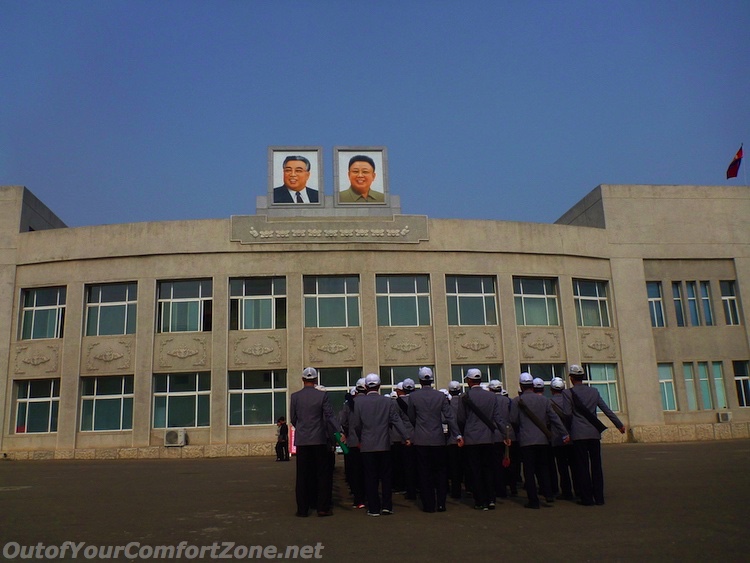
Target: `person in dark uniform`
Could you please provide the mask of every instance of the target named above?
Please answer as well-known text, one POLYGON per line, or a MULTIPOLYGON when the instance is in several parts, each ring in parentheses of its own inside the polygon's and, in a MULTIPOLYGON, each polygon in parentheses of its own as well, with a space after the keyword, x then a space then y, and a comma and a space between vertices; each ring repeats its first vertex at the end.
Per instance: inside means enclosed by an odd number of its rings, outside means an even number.
POLYGON ((465 378, 469 387, 462 397, 458 409, 458 424, 464 438, 467 462, 472 491, 476 510, 488 510, 494 507, 494 478, 492 474, 493 461, 492 454, 493 433, 497 428, 507 446, 510 442, 505 434, 505 423, 501 418, 497 402, 493 394, 483 390, 481 386, 481 371, 474 367, 466 372, 465 378))
MULTIPOLYGON (((405 500, 417 500, 417 473, 416 448, 406 448, 403 450, 404 458, 404 474, 406 490, 405 500)), ((402 383, 402 388, 405 394, 397 398, 397 403, 402 410, 406 406, 407 418, 408 420, 408 405, 411 393, 415 392, 415 383, 413 379, 409 378, 405 378, 402 383)))
MULTIPOLYGON (((397 493, 403 494, 406 492, 405 447, 400 435, 396 429, 391 428, 391 446, 393 477, 393 491, 397 493)), ((392 400, 396 403, 400 417, 411 435, 413 429, 408 418, 408 407, 406 402, 402 398, 407 394, 403 389, 403 382, 399 382, 395 387, 392 396, 392 400)))
MULTIPOLYGON (((508 494, 508 484, 510 476, 510 465, 506 467, 503 462, 507 451, 509 453, 510 446, 506 445, 499 432, 495 432, 493 442, 493 451, 494 467, 493 471, 495 487, 494 489, 495 497, 503 498, 507 498, 508 494)), ((488 386, 489 390, 493 393, 497 401, 501 419, 505 422, 505 434, 506 438, 512 440, 514 436, 513 430, 509 422, 510 406, 511 402, 509 396, 501 394, 503 390, 502 383, 498 380, 491 380, 488 386)))
POLYGON ((365 508, 366 499, 364 473, 360 449, 359 449, 356 435, 351 432, 350 423, 351 414, 356 408, 358 401, 366 394, 365 379, 359 378, 353 390, 348 395, 339 417, 342 428, 348 439, 347 445, 350 452, 344 456, 345 468, 345 477, 352 495, 352 508, 359 509, 365 508))
POLYGON ((548 502, 554 501, 550 488, 549 470, 551 433, 548 428, 552 426, 555 430, 563 435, 563 441, 567 443, 570 439, 564 426, 550 405, 550 401, 542 394, 534 393, 533 377, 525 372, 520 375, 521 394, 511 401, 510 421, 517 429, 523 466, 524 480, 528 501, 525 508, 540 509, 540 503, 537 484, 537 478, 541 492, 548 502))
MULTIPOLYGON (((447 449, 449 492, 451 498, 458 499, 462 498, 462 486, 463 482, 465 461, 464 456, 464 449, 458 446, 457 439, 449 434, 447 438, 447 449)), ((450 407, 457 422, 458 419, 458 407, 460 402, 461 390, 461 384, 457 381, 451 381, 448 387, 448 391, 450 395, 450 407)))
POLYGON ((397 406, 393 400, 380 394, 380 377, 375 374, 368 374, 364 380, 368 393, 359 400, 350 417, 350 427, 356 435, 360 450, 364 469, 368 516, 389 515, 393 513, 392 494, 391 456, 390 452, 391 444, 389 427, 393 426, 401 435, 408 447, 410 436, 397 411, 397 406))
MULTIPOLYGON (((563 436, 556 432, 553 432, 552 446, 553 462, 550 473, 553 493, 561 492, 557 499, 570 500, 574 499, 572 472, 574 464, 574 452, 572 443, 564 444, 562 440, 563 436)), ((565 383, 561 377, 554 377, 551 381, 550 386, 552 395, 551 402, 554 411, 560 418, 569 434, 570 430, 570 418, 564 412, 564 398, 562 393, 565 388, 565 383)))
POLYGON ((278 432, 276 445, 275 448, 277 458, 276 461, 289 461, 289 434, 288 425, 286 424, 285 417, 280 417, 277 421, 278 432))
POLYGON ((332 468, 329 457, 329 436, 336 432, 343 432, 334 416, 327 392, 316 389, 318 374, 315 368, 309 367, 302 372, 303 388, 290 396, 290 419, 295 429, 296 461, 296 488, 297 516, 306 517, 310 508, 316 508, 319 517, 332 515, 332 468))
POLYGON ((463 446, 463 441, 447 398, 442 392, 433 388, 434 376, 430 367, 423 367, 418 371, 421 388, 410 395, 408 407, 408 415, 413 427, 413 442, 416 449, 419 492, 423 512, 444 512, 446 508, 447 489, 448 485, 446 439, 443 430, 443 420, 447 424, 450 436, 454 438, 459 446, 463 446))
POLYGON ((569 372, 572 387, 564 391, 564 412, 571 417, 571 434, 575 455, 575 479, 580 497, 579 504, 588 506, 593 504, 604 505, 604 486, 601 456, 601 437, 602 427, 596 428, 597 418, 596 411, 597 407, 609 418, 623 435, 626 431, 625 426, 604 401, 596 388, 584 384, 585 374, 584 369, 577 365, 570 365, 569 372))

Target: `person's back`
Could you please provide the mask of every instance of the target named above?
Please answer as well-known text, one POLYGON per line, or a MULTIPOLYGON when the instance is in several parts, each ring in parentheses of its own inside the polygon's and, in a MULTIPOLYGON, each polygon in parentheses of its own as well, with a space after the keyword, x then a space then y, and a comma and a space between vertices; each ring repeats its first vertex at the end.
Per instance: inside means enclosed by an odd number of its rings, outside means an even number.
POLYGON ((327 434, 328 418, 333 418, 333 413, 325 391, 321 391, 313 387, 306 386, 290 396, 290 419, 295 429, 295 445, 299 446, 328 444, 327 434))
MULTIPOLYGON (((424 387, 410 394, 409 405, 410 420, 413 424, 413 443, 416 445, 441 446, 446 444, 445 436, 443 432, 443 419, 446 418, 446 424, 455 425, 454 417, 446 396, 441 392, 430 387, 424 387)), ((451 433, 454 437, 456 433, 451 433)))

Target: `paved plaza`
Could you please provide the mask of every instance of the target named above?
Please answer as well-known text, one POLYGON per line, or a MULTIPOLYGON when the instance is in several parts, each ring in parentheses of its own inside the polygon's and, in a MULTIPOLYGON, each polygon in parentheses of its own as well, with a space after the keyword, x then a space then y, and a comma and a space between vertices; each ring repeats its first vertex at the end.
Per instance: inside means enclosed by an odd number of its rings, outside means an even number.
MULTIPOLYGON (((416 505, 396 495, 393 516, 367 517, 363 510, 352 510, 343 480, 343 462, 338 455, 334 489, 334 515, 325 519, 313 515, 306 519, 295 517, 294 485, 295 463, 278 463, 272 458, 242 458, 159 460, 0 461, 0 548, 7 557, 21 560, 19 546, 58 546, 66 542, 85 542, 85 546, 177 546, 181 541, 193 546, 227 546, 275 546, 282 552, 288 545, 311 546, 300 553, 332 561, 378 561, 396 557, 401 561, 576 561, 748 561, 748 508, 750 504, 750 440, 664 444, 624 444, 604 446, 606 506, 585 507, 563 501, 537 511, 524 509, 525 495, 503 501, 494 512, 476 512, 472 500, 449 500, 447 513, 423 514, 416 505)), ((86 560, 82 549, 74 559, 69 549, 61 560, 86 560)), ((56 547, 46 552, 54 556, 56 547)))

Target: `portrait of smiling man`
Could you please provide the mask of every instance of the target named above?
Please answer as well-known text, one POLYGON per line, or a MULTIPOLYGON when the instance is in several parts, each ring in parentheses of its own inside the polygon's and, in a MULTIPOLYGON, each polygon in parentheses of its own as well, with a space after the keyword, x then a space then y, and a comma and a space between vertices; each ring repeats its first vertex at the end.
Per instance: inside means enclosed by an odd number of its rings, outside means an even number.
POLYGON ((349 188, 339 192, 339 203, 385 203, 385 193, 372 189, 372 184, 376 180, 377 174, 375 161, 369 156, 362 154, 358 154, 351 157, 348 164, 348 170, 349 188))
POLYGON ((309 159, 301 155, 289 155, 284 158, 282 169, 283 177, 283 185, 273 189, 273 203, 300 203, 307 204, 319 202, 319 191, 307 186, 311 173, 311 164, 309 159))

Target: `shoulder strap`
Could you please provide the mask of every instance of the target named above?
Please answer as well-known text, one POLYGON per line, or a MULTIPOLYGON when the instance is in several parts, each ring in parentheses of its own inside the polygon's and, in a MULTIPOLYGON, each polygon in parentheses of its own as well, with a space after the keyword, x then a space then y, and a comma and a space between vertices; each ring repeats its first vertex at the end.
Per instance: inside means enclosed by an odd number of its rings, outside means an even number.
POLYGON ((575 409, 580 414, 593 426, 601 433, 608 428, 598 418, 595 413, 593 413, 583 405, 580 398, 575 394, 574 387, 570 389, 575 409))
POLYGON ((470 408, 474 413, 491 431, 495 431, 497 428, 496 424, 487 417, 477 406, 472 400, 469 396, 469 390, 467 390, 462 397, 464 404, 470 408))
POLYGON ((552 435, 550 431, 535 414, 528 407, 523 401, 520 397, 518 403, 521 409, 524 413, 544 434, 548 440, 552 440, 552 435))
POLYGON ((404 414, 408 414, 408 406, 402 397, 397 397, 397 403, 400 408, 404 414))

